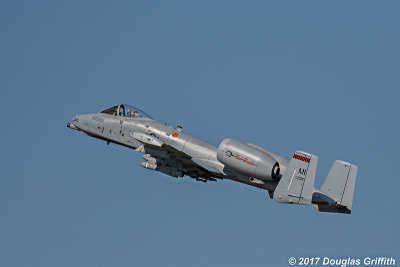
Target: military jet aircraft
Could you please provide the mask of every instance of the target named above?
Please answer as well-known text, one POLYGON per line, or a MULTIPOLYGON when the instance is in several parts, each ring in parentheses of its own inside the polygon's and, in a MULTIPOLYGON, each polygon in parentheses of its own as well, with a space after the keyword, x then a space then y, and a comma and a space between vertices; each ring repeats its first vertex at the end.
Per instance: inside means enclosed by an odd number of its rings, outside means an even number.
POLYGON ((165 125, 154 120, 142 110, 125 104, 121 104, 107 109, 99 113, 78 115, 66 126, 84 134, 93 137, 112 143, 128 147, 144 154, 141 166, 151 170, 155 170, 176 178, 188 176, 202 182, 215 181, 219 179, 229 179, 268 191, 270 198, 282 203, 306 205, 313 204, 318 211, 351 214, 357 170, 357 166, 343 161, 336 160, 320 190, 314 188, 315 175, 317 166, 318 156, 302 151, 296 151, 290 159, 284 156, 259 146, 231 139, 224 139, 218 147, 183 132, 180 126, 174 127, 165 125))

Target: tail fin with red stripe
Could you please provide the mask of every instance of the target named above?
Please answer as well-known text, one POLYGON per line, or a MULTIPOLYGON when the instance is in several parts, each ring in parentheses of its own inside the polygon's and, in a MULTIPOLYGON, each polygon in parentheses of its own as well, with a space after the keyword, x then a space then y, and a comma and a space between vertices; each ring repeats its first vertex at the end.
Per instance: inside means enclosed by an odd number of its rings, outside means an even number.
POLYGON ((301 204, 306 205, 311 204, 314 187, 315 176, 317 165, 318 157, 314 155, 304 152, 300 151, 296 151, 291 159, 287 168, 281 179, 278 184, 274 192, 274 198, 277 202, 286 203, 297 204, 301 204))

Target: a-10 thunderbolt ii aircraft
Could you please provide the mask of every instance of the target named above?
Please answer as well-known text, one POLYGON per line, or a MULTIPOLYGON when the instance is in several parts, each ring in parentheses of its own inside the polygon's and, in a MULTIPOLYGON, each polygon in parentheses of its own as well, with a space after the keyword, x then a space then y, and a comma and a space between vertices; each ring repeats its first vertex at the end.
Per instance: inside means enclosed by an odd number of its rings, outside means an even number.
POLYGON ((252 144, 246 144, 238 140, 226 139, 217 147, 183 132, 180 126, 176 128, 162 124, 152 119, 149 115, 137 108, 125 104, 121 104, 105 110, 99 113, 78 115, 67 126, 86 135, 104 140, 109 144, 110 142, 131 148, 144 154, 141 166, 148 169, 158 171, 177 178, 187 176, 203 182, 212 181, 219 179, 229 179, 262 189, 267 190, 270 197, 278 202, 305 205, 314 204, 318 211, 351 214, 357 170, 357 166, 343 161, 336 160, 320 190, 314 189, 314 183, 318 157, 306 152, 296 151, 290 159, 262 147, 252 144))

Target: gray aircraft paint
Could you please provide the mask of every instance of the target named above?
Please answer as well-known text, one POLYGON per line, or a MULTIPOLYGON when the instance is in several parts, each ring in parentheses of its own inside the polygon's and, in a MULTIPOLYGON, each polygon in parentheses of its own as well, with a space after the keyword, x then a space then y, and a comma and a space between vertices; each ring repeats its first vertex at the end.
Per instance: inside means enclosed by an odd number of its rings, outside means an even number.
POLYGON ((217 156, 217 160, 233 169, 241 174, 261 180, 273 180, 279 177, 279 164, 275 159, 265 152, 250 146, 239 141, 228 138, 222 141, 218 149, 217 156))
POLYGON ((304 152, 300 151, 296 151, 293 157, 290 161, 289 165, 286 171, 282 177, 274 193, 274 199, 279 202, 284 203, 299 204, 308 205, 312 203, 313 188, 315 179, 315 176, 318 158, 314 155, 304 152))
POLYGON ((141 166, 148 169, 158 171, 177 178, 187 176, 203 182, 214 181, 218 179, 229 179, 266 190, 277 202, 296 204, 314 204, 318 211, 342 213, 351 213, 357 170, 357 166, 343 161, 336 161, 323 185, 320 191, 314 188, 315 175, 318 158, 314 155, 296 150, 294 157, 290 160, 284 156, 257 145, 247 144, 231 139, 226 139, 217 147, 182 131, 181 127, 176 128, 162 124, 154 120, 144 112, 131 106, 121 104, 99 113, 78 115, 73 118, 72 123, 66 124, 70 128, 79 131, 86 135, 104 140, 109 144, 110 142, 128 147, 144 154, 141 166))

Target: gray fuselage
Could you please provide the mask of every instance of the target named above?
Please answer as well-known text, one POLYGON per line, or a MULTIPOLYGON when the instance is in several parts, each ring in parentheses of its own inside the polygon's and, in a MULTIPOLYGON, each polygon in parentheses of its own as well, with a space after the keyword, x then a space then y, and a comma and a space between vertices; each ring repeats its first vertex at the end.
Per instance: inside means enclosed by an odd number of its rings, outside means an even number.
POLYGON ((214 181, 217 179, 229 179, 271 191, 275 189, 277 181, 261 181, 239 173, 227 167, 217 159, 218 147, 215 146, 181 131, 181 128, 176 128, 162 124, 150 118, 140 117, 138 118, 100 113, 76 115, 69 127, 80 131, 86 135, 131 148, 146 154, 142 157, 147 161, 141 165, 150 169, 159 171, 175 177, 182 177, 186 175, 201 181, 214 181))

